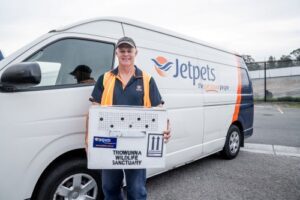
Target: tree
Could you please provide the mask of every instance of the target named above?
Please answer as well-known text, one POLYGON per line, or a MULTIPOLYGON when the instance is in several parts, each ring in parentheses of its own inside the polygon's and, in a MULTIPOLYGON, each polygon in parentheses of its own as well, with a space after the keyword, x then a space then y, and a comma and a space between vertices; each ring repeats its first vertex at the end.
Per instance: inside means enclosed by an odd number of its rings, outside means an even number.
POLYGON ((272 56, 270 56, 268 60, 268 62, 275 62, 276 60, 276 58, 272 56))
POLYGON ((251 71, 255 70, 259 70, 260 68, 259 64, 257 63, 255 63, 254 57, 253 59, 251 55, 241 55, 249 70, 251 71))
POLYGON ((292 61, 292 59, 290 55, 282 55, 280 59, 282 61, 292 61))
POLYGON ((276 58, 272 56, 270 56, 268 60, 269 69, 270 68, 276 68, 276 58))
POLYGON ((295 57, 296 60, 300 61, 300 48, 294 50, 289 54, 294 57, 295 57))
POLYGON ((292 65, 292 59, 290 55, 282 55, 280 59, 280 61, 282 61, 284 62, 280 62, 279 68, 280 67, 288 67, 292 65))
POLYGON ((251 55, 241 55, 245 63, 252 63, 256 61, 252 58, 252 56, 251 55))

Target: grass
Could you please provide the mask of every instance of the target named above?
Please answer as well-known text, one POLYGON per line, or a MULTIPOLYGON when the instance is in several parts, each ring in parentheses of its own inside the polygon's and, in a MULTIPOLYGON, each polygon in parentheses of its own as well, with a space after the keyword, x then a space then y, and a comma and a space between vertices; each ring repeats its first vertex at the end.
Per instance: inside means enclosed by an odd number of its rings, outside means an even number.
MULTIPOLYGON (((299 102, 300 104, 300 97, 295 97, 288 96, 284 97, 280 97, 276 98, 272 97, 267 97, 267 102, 299 102)), ((254 98, 254 101, 260 102, 264 101, 264 98, 254 98)))
POLYGON ((283 100, 278 98, 278 99, 273 98, 271 99, 267 99, 267 103, 266 101, 265 103, 263 99, 255 99, 254 102, 256 105, 259 104, 274 104, 279 105, 283 107, 292 108, 300 108, 300 101, 291 101, 290 97, 289 99, 288 97, 287 100, 283 99, 283 100))

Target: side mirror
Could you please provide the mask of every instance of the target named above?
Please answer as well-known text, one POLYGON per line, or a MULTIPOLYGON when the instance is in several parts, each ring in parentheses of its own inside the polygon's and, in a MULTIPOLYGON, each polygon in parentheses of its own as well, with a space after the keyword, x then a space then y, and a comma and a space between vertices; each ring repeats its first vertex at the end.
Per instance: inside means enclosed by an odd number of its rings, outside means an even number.
POLYGON ((22 63, 14 64, 4 71, 1 77, 1 83, 0 81, 1 88, 5 91, 12 91, 20 89, 25 89, 31 87, 40 83, 41 81, 41 71, 40 67, 38 63, 30 62, 26 62, 22 63))

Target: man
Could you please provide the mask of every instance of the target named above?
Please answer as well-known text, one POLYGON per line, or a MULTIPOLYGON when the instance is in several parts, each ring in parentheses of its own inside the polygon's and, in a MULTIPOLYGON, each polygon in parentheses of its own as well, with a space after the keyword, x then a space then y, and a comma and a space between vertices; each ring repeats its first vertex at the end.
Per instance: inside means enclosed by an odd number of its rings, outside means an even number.
POLYGON ((78 65, 70 74, 74 76, 74 78, 78 81, 76 82, 80 84, 85 83, 95 83, 95 81, 93 77, 91 77, 92 70, 87 66, 85 65, 78 65))
MULTIPOLYGON (((118 59, 119 63, 118 67, 100 76, 96 84, 92 93, 92 101, 99 103, 102 105, 121 105, 153 107, 162 105, 162 99, 154 79, 134 65, 137 52, 135 42, 130 37, 122 37, 117 43, 116 55, 118 59)), ((146 169, 125 169, 124 171, 127 185, 127 200, 133 200, 137 199, 142 200, 146 199, 147 195, 146 188, 146 169)), ((123 199, 123 195, 121 190, 123 178, 123 170, 118 170, 112 169, 110 170, 102 170, 102 188, 106 200, 116 200, 123 199)), ((165 141, 167 142, 170 137, 169 122, 168 123, 168 127, 164 134, 165 141)))

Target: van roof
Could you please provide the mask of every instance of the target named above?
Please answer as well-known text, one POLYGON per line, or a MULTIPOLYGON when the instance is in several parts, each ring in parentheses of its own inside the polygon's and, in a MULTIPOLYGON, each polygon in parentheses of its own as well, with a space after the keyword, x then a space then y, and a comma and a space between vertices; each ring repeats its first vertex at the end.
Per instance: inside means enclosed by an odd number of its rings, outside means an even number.
POLYGON ((145 23, 130 19, 126 18, 116 17, 103 17, 99 18, 95 18, 81 21, 65 26, 64 26, 50 32, 62 31, 66 31, 72 28, 90 23, 92 23, 100 21, 108 21, 117 22, 138 27, 143 28, 161 33, 168 35, 185 40, 191 42, 199 44, 203 46, 209 47, 212 48, 241 57, 238 53, 216 46, 192 37, 186 36, 173 31, 145 23))

